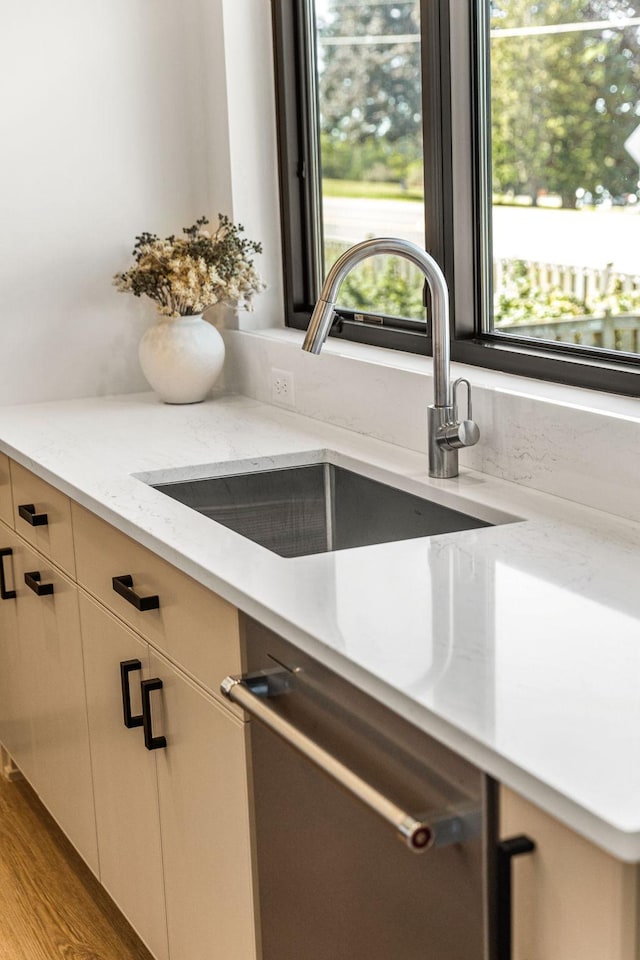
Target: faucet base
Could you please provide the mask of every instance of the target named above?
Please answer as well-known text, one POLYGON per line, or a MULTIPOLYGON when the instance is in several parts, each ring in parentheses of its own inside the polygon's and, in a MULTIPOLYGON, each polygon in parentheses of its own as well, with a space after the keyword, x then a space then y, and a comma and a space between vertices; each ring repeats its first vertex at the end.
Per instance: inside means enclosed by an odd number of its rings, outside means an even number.
POLYGON ((444 406, 428 405, 428 445, 429 477, 441 479, 448 479, 458 476, 459 471, 458 458, 458 450, 448 445, 446 431, 456 423, 456 411, 454 405, 444 406))

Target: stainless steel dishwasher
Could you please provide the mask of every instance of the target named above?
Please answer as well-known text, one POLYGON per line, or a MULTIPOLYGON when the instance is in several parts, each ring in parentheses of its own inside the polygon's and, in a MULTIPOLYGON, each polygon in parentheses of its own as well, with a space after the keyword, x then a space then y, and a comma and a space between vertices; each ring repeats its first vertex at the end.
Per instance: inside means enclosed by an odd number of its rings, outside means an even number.
POLYGON ((250 758, 262 960, 493 960, 496 955, 492 930, 495 838, 494 785, 476 768, 256 622, 245 617, 242 629, 247 672, 240 678, 226 678, 222 690, 250 713, 250 758))

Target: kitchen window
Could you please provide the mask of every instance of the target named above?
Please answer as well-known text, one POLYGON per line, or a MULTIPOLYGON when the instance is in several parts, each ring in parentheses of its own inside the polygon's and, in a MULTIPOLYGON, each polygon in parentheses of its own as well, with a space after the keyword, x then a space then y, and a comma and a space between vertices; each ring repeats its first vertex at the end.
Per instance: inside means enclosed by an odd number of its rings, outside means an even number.
MULTIPOLYGON (((273 0, 274 14, 287 324, 304 329, 327 270, 343 249, 370 236, 402 236, 426 247, 442 266, 452 291, 453 359, 531 376, 635 395, 640 381, 640 7, 622 0, 365 0, 273 0)), ((385 258, 364 263, 343 285, 332 335, 418 353, 430 353, 429 327, 421 276, 402 261, 385 258)))

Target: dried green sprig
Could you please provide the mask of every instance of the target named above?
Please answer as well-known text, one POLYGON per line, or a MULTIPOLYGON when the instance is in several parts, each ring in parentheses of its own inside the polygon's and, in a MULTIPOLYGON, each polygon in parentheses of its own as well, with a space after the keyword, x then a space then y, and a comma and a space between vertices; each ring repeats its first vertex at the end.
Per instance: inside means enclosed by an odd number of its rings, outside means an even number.
POLYGON ((158 304, 160 315, 171 317, 199 314, 207 307, 217 303, 236 305, 247 310, 253 310, 252 297, 266 287, 253 265, 253 256, 262 252, 262 244, 243 238, 243 225, 235 225, 226 215, 218 214, 218 226, 213 235, 205 229, 210 220, 202 216, 192 226, 183 228, 183 237, 172 235, 164 239, 146 231, 137 236, 132 254, 136 264, 127 271, 115 275, 113 282, 119 291, 132 293, 138 297, 145 295, 158 304))

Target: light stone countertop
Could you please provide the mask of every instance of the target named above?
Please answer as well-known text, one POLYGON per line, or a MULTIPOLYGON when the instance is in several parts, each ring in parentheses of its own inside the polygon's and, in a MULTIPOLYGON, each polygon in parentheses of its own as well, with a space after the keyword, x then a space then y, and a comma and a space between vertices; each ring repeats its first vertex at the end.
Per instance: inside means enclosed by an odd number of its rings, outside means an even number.
POLYGON ((452 481, 429 480, 424 455, 239 396, 223 395, 194 406, 165 406, 148 394, 0 408, 0 450, 362 688, 497 778, 621 859, 640 862, 640 525, 468 470, 452 481), (239 461, 299 463, 327 450, 338 463, 487 520, 517 520, 488 528, 285 560, 152 489, 139 476, 155 481, 211 475, 239 461))

